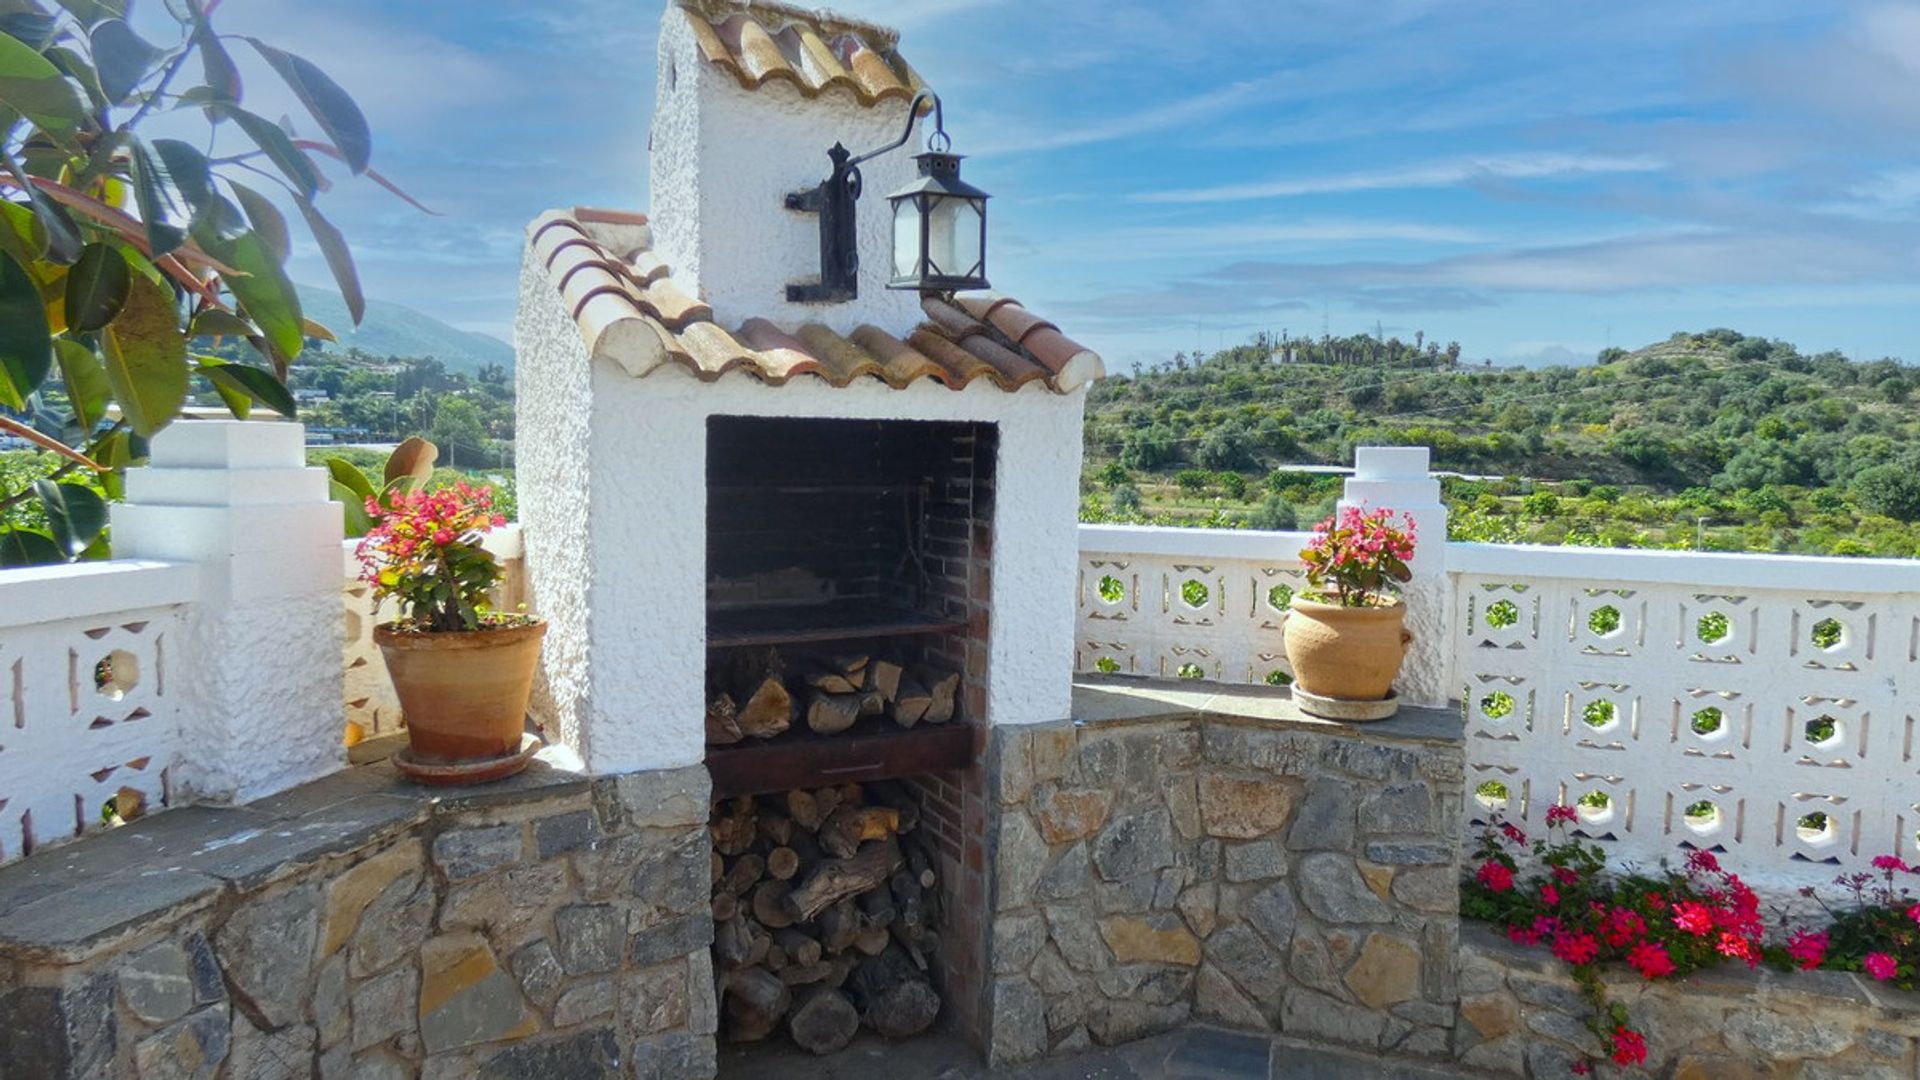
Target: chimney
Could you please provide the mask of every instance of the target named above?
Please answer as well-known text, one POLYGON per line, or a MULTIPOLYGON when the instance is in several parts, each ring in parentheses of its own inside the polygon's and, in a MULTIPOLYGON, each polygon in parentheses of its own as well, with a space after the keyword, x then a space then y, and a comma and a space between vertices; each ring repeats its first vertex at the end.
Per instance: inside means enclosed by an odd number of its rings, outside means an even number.
POLYGON ((919 79, 896 52, 898 34, 887 28, 770 3, 729 0, 679 0, 665 12, 659 43, 657 96, 650 145, 651 214, 654 250, 670 268, 673 282, 712 307, 714 322, 731 327, 757 315, 789 330, 814 321, 845 335, 866 324, 902 337, 925 319, 916 294, 886 289, 892 242, 891 213, 884 197, 914 176, 913 144, 862 165, 863 193, 858 214, 859 296, 852 301, 816 304, 788 302, 787 285, 819 280, 819 216, 785 209, 785 196, 817 186, 831 171, 827 150, 839 142, 857 155, 899 139, 919 79))

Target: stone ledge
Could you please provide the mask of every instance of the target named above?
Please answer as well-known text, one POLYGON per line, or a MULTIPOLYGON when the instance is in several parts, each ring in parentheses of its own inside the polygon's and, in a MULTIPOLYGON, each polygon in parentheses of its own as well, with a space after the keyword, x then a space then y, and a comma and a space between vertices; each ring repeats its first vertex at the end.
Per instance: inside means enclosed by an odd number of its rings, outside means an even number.
POLYGON ((1298 729, 1331 736, 1384 741, 1456 745, 1464 743, 1464 721, 1458 709, 1403 706, 1397 716, 1382 721, 1358 722, 1326 720, 1303 713, 1285 689, 1256 686, 1227 686, 1178 680, 1083 676, 1076 679, 1073 690, 1073 716, 1078 723, 1106 725, 1187 720, 1257 724, 1268 727, 1298 729))
POLYGON ((427 788, 405 779, 386 761, 356 766, 242 807, 195 806, 171 810, 40 852, 0 869, 0 957, 64 965, 80 963, 157 920, 183 916, 215 904, 228 891, 251 891, 330 857, 358 850, 441 816, 590 791, 593 782, 569 749, 553 747, 543 750, 526 772, 507 780, 471 788, 427 788))

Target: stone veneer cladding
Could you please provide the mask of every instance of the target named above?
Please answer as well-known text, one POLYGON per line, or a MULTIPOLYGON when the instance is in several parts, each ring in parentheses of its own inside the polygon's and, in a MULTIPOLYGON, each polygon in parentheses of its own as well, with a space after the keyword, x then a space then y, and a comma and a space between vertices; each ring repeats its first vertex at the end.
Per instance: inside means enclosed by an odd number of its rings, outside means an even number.
POLYGON ((989 762, 995 800, 989 1058, 996 1065, 1127 1041, 1196 1021, 1425 1058, 1447 1057, 1455 1021, 1462 756, 1457 723, 1444 713, 1427 713, 1429 737, 1394 736, 1391 728, 1268 720, 1206 712, 1203 693, 1188 693, 1196 708, 1161 707, 1158 715, 994 730, 989 762))
POLYGON ((557 772, 433 797, 370 765, 239 811, 179 811, 76 846, 12 867, 0 879, 0 1074, 8 1078, 317 1077, 629 1077, 659 1080, 712 1076, 716 1014, 710 963, 708 777, 702 767, 591 778, 557 772))

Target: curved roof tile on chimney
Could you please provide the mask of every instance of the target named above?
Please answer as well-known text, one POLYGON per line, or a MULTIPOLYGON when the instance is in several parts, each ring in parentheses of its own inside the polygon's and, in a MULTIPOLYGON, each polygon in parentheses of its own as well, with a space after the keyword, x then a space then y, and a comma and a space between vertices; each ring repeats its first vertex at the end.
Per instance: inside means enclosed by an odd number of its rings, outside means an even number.
POLYGON ((753 91, 774 80, 787 81, 809 98, 835 87, 845 88, 865 107, 889 100, 908 100, 926 85, 899 54, 897 33, 879 26, 825 13, 759 0, 680 0, 704 57, 734 75, 742 87, 753 91))
POLYGON ((737 369, 775 386, 805 374, 840 388, 870 376, 898 389, 927 378, 959 390, 982 378, 1008 392, 1036 382, 1062 394, 1104 374, 1100 358, 1009 298, 998 294, 957 297, 957 305, 935 297, 922 300, 927 320, 902 340, 868 324, 845 336, 814 322, 788 333, 764 318, 749 318, 731 332, 714 321, 711 306, 689 296, 669 279, 669 269, 645 243, 625 245, 623 258, 594 236, 596 226, 608 223, 633 232, 645 227, 642 216, 577 210, 546 212, 528 228, 533 251, 580 331, 590 353, 618 361, 632 376, 645 376, 664 363, 678 363, 704 381, 714 381, 737 369))

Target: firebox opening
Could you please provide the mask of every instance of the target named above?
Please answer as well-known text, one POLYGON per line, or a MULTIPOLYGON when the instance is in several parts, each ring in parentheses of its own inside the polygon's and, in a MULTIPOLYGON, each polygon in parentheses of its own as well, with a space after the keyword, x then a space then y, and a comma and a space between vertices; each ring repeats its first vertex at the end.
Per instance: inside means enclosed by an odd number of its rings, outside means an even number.
POLYGON ((707 436, 708 766, 713 778, 715 964, 725 1041, 790 1040, 824 1053, 863 1027, 897 1038, 941 1020, 971 1029, 983 975, 980 927, 984 781, 977 763, 985 718, 995 427, 987 423, 714 417, 707 436))

